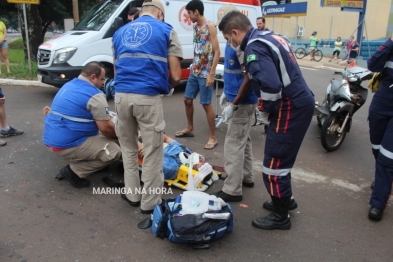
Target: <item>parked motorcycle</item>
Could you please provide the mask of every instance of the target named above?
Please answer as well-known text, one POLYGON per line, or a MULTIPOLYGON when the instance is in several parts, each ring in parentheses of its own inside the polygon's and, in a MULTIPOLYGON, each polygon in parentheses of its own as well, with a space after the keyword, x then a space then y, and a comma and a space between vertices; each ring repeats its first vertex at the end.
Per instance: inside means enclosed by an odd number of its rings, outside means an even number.
POLYGON ((349 133, 352 122, 352 117, 357 110, 367 101, 368 89, 361 86, 361 82, 372 79, 372 72, 367 69, 359 67, 353 67, 351 68, 347 68, 342 72, 335 72, 335 74, 341 74, 343 78, 341 80, 333 78, 327 88, 323 103, 320 105, 316 101, 315 113, 318 123, 321 128, 321 141, 324 148, 329 152, 337 150, 343 142, 348 131, 349 133))

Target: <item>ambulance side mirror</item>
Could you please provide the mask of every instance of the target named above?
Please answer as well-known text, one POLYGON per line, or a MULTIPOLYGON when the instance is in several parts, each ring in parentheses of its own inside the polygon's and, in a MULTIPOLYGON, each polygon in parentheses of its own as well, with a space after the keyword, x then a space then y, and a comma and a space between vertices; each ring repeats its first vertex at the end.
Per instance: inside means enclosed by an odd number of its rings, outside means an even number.
POLYGON ((110 27, 105 34, 103 38, 108 38, 113 37, 114 33, 120 28, 124 25, 123 20, 121 17, 116 17, 110 27))

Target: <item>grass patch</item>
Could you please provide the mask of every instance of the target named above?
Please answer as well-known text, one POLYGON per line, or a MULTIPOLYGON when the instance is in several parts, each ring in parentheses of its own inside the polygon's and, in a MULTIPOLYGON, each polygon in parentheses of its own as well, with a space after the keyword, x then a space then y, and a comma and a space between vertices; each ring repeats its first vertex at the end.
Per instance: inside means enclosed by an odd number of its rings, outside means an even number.
POLYGON ((17 63, 18 64, 25 63, 25 57, 23 49, 10 49, 9 47, 8 52, 8 57, 11 64, 17 63))
POLYGON ((0 77, 3 78, 17 79, 28 80, 37 80, 37 63, 32 61, 31 66, 31 75, 29 72, 29 66, 27 62, 25 63, 13 64, 12 62, 10 65, 10 69, 11 73, 6 73, 6 69, 4 64, 2 64, 2 73, 0 77))
POLYGON ((10 50, 11 49, 19 49, 23 51, 24 46, 23 42, 23 38, 21 37, 20 37, 8 44, 10 50))

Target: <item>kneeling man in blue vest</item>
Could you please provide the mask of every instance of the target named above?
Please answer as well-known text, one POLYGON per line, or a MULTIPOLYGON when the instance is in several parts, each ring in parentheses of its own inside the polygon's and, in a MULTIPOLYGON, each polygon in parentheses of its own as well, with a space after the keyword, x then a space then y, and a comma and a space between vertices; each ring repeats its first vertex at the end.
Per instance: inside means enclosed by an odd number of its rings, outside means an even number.
POLYGON ((65 179, 69 181, 71 185, 77 188, 88 187, 90 183, 85 177, 96 172, 116 161, 121 157, 121 148, 111 139, 117 139, 115 128, 109 113, 109 107, 104 94, 100 89, 103 85, 105 76, 105 71, 102 65, 97 62, 90 62, 84 66, 79 77, 74 79, 63 86, 56 95, 53 101, 49 112, 45 117, 45 125, 43 135, 43 141, 45 145, 57 155, 62 157, 70 163, 60 169, 56 177, 59 180, 65 179))

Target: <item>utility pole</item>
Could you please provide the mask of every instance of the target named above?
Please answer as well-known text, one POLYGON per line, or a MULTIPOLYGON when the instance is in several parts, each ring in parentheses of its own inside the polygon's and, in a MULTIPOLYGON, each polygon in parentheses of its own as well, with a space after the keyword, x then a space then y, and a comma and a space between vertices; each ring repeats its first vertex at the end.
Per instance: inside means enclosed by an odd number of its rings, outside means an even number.
POLYGON ((359 55, 362 48, 362 43, 361 45, 363 38, 363 30, 365 22, 365 16, 366 12, 367 0, 364 0, 363 4, 363 8, 361 12, 359 14, 359 18, 358 23, 359 21, 359 26, 357 32, 357 42, 358 42, 360 47, 359 48, 359 55))
POLYGON ((72 0, 73 6, 73 11, 74 25, 78 24, 79 22, 79 13, 78 4, 78 0, 72 0))

